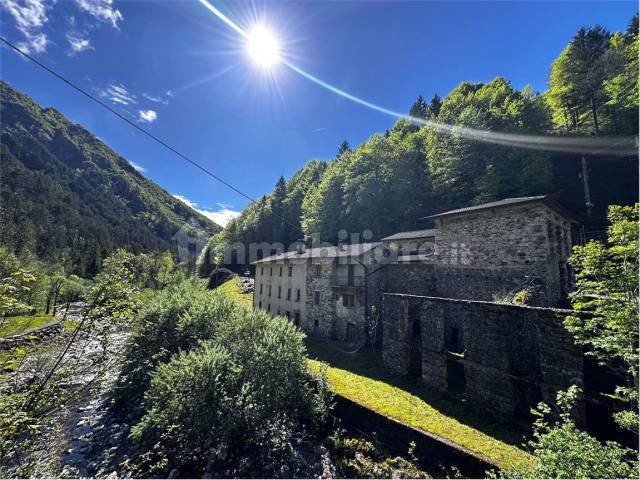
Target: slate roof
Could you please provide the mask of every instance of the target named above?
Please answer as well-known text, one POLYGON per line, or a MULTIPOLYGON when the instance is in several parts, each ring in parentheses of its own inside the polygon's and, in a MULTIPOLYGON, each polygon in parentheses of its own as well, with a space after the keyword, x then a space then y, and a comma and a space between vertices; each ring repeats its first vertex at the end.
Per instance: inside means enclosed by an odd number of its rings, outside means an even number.
POLYGON ((255 264, 286 260, 317 258, 331 258, 344 257, 359 256, 371 250, 380 244, 380 242, 373 242, 369 243, 364 243, 347 245, 343 245, 341 249, 336 246, 327 246, 311 248, 306 248, 302 253, 298 253, 296 250, 285 252, 267 257, 253 262, 255 264))
POLYGON ((433 237, 436 235, 437 229, 424 229, 422 230, 408 231, 404 232, 400 232, 384 238, 382 240, 386 241, 397 240, 417 239, 420 238, 433 237))
POLYGON ((567 218, 567 219, 572 220, 566 211, 546 195, 541 195, 539 196, 509 198, 501 200, 473 206, 456 209, 427 217, 425 218, 438 218, 448 216, 475 212, 487 209, 497 208, 515 205, 537 202, 543 202, 548 206, 567 218))

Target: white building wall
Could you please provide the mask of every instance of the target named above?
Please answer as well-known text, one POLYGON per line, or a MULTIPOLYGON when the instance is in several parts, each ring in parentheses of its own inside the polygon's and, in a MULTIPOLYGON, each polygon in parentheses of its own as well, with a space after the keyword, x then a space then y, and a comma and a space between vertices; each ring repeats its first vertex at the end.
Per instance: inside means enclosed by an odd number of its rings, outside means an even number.
POLYGON ((293 322, 296 318, 296 313, 299 313, 300 324, 304 323, 306 316, 306 288, 307 266, 306 261, 286 261, 283 260, 265 263, 260 263, 256 265, 253 308, 260 308, 274 315, 279 314, 284 316, 288 314, 293 322))

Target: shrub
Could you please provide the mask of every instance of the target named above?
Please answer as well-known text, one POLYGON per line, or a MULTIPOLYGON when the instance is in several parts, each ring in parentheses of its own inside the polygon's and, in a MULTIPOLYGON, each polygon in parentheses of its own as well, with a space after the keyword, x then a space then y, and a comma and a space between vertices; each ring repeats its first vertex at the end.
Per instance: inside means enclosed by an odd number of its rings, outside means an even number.
POLYGON ((323 379, 311 374, 307 368, 303 336, 292 324, 282 317, 271 317, 263 312, 253 312, 237 307, 238 315, 229 315, 218 322, 214 340, 202 343, 200 347, 173 357, 171 362, 157 366, 145 397, 146 414, 132 430, 131 437, 137 447, 140 473, 147 475, 166 474, 177 468, 181 475, 194 476, 206 475, 232 477, 268 476, 277 477, 290 477, 300 472, 304 462, 299 454, 300 447, 324 425, 329 409, 330 395, 323 379))
POLYGON ((141 397, 149 383, 151 373, 158 364, 169 361, 172 356, 182 350, 187 350, 197 346, 200 341, 213 339, 216 326, 221 320, 239 314, 239 309, 233 302, 222 295, 206 290, 195 282, 186 281, 151 295, 133 320, 133 331, 125 349, 125 358, 118 386, 117 395, 118 400, 130 403, 131 399, 141 397))
POLYGON ((546 404, 539 404, 537 413, 542 417, 534 423, 534 438, 530 443, 535 456, 535 462, 501 472, 505 478, 575 478, 579 479, 598 478, 638 478, 637 452, 631 449, 625 448, 614 442, 602 442, 577 428, 571 417, 571 412, 580 393, 579 389, 573 385, 567 392, 559 392, 557 399, 559 418, 555 420, 548 420, 552 410, 546 404))

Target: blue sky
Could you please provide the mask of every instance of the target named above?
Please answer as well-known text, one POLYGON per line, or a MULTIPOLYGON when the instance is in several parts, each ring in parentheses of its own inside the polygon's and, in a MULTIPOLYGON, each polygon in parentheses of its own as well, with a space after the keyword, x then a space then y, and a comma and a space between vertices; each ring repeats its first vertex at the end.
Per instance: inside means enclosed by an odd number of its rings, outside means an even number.
MULTIPOLYGON (((353 146, 393 125, 394 119, 341 98, 280 65, 265 72, 248 57, 243 39, 198 2, 90 0, 0 0, 2 35, 21 46, 71 80, 88 89, 149 130, 254 198, 270 191, 280 175, 288 177, 313 158, 330 159, 344 138, 353 146)), ((310 73, 342 89, 393 110, 407 111, 419 93, 428 98, 434 93, 443 96, 463 80, 483 82, 503 75, 519 89, 530 83, 538 92, 545 89, 549 66, 579 27, 600 24, 613 31, 623 30, 637 9, 637 2, 277 2, 210 2, 245 30, 262 23, 278 38, 283 56, 310 73)), ((57 108, 70 119, 85 126, 166 189, 222 223, 247 205, 246 199, 198 171, 35 66, 3 47, 1 51, 1 77, 43 105, 57 108)))

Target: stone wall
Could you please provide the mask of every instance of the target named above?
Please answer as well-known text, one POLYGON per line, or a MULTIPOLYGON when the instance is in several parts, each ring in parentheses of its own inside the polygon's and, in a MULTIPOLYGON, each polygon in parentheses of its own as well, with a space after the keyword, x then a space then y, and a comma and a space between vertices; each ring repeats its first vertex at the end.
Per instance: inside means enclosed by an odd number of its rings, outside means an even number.
POLYGON ((329 339, 336 337, 335 316, 335 305, 333 293, 331 287, 331 281, 334 269, 334 258, 312 258, 307 265, 306 288, 306 316, 303 328, 306 332, 312 335, 329 339), (315 302, 315 292, 318 291, 320 296, 318 305, 315 302), (319 276, 317 275, 316 266, 320 265, 321 271, 319 276))
POLYGON ((522 289, 526 287, 529 281, 528 275, 531 271, 527 268, 512 266, 497 268, 486 268, 467 266, 451 266, 432 264, 412 263, 391 265, 384 268, 383 290, 388 293, 401 293, 405 294, 491 301, 522 289))
POLYGON ((557 391, 573 385, 583 386, 583 351, 574 344, 573 337, 564 329, 563 320, 571 311, 557 309, 521 306, 489 302, 393 294, 385 294, 383 321, 383 362, 392 373, 405 375, 409 372, 417 354, 419 375, 428 388, 465 397, 469 402, 492 412, 501 418, 524 415, 539 401, 553 401, 557 391))
POLYGON ((512 268, 526 275, 528 285, 536 291, 534 302, 538 305, 558 305, 569 290, 571 282, 566 263, 571 247, 571 232, 569 220, 541 202, 471 212, 437 219, 436 250, 437 263, 441 265, 487 269, 507 272, 512 268))

